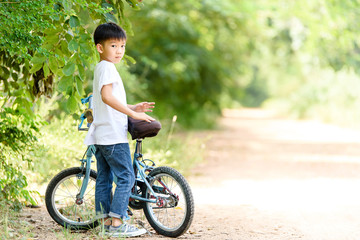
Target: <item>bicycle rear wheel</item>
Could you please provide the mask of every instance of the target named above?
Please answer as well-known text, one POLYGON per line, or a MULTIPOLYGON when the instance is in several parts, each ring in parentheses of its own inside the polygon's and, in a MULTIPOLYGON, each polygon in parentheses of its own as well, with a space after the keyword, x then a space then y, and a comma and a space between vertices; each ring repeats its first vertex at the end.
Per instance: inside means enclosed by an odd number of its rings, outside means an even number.
MULTIPOLYGON (((157 203, 144 202, 144 212, 147 219, 150 224, 159 234, 170 237, 178 237, 187 231, 191 224, 194 214, 194 201, 190 187, 183 176, 177 171, 169 167, 157 167, 148 174, 150 184, 155 193, 161 195, 157 203)), ((155 199, 150 190, 146 188, 146 198, 151 199, 155 199)))
POLYGON ((85 170, 78 167, 66 169, 56 175, 50 182, 46 190, 45 199, 47 209, 51 217, 59 224, 70 229, 83 230, 94 228, 99 224, 95 217, 95 185, 97 174, 94 170, 91 170, 89 182, 82 202, 76 202, 76 196, 79 194, 85 174, 85 170))

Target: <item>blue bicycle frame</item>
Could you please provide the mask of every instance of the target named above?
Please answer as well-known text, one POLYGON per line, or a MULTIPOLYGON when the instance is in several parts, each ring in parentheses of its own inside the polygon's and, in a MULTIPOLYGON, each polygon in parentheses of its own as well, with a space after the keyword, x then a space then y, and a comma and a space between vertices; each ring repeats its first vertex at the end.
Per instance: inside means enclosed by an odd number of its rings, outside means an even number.
MULTIPOLYGON (((134 156, 133 162, 134 170, 137 170, 136 179, 145 183, 145 184, 155 198, 156 199, 150 199, 144 198, 132 192, 129 198, 141 201, 156 203, 158 198, 158 194, 154 192, 152 188, 146 178, 147 178, 146 172, 151 171, 154 167, 152 166, 148 166, 144 163, 139 160, 142 158, 141 147, 142 143, 142 139, 137 139, 134 156)), ((86 170, 84 174, 82 170, 79 177, 85 176, 84 177, 80 191, 77 197, 76 202, 78 203, 82 202, 83 197, 85 193, 89 180, 90 176, 91 164, 93 161, 91 160, 93 155, 94 155, 96 150, 94 145, 90 145, 87 149, 85 154, 86 158, 81 159, 81 168, 86 170)))
MULTIPOLYGON (((153 164, 153 166, 149 166, 144 163, 144 160, 141 161, 142 157, 142 139, 136 139, 136 143, 135 150, 133 158, 133 164, 137 182, 138 181, 142 181, 147 187, 155 198, 156 199, 150 199, 144 198, 139 195, 132 192, 129 199, 133 199, 141 201, 156 203, 158 199, 158 194, 154 192, 154 191, 147 180, 146 172, 153 169, 155 164, 150 160, 153 164)), ((89 181, 91 168, 92 158, 95 154, 96 149, 94 145, 89 145, 84 155, 83 159, 81 159, 81 168, 85 170, 85 175, 82 170, 78 177, 80 178, 84 176, 80 190, 79 194, 76 197, 76 203, 82 203, 85 192, 89 181)), ((82 128, 83 123, 86 118, 84 113, 80 117, 81 121, 78 127, 78 131, 85 131, 89 128, 82 128)), ((89 102, 89 108, 91 108, 92 98, 92 94, 90 96, 80 100, 84 104, 89 102)), ((90 126, 89 122, 87 127, 90 126)), ((115 179, 116 182, 116 176, 115 179)))

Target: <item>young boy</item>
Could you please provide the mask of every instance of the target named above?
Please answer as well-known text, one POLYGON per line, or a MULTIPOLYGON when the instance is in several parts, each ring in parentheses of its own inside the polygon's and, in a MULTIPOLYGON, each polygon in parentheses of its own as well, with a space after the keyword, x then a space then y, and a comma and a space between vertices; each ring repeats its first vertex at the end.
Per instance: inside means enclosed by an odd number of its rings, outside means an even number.
POLYGON ((134 226, 128 224, 124 221, 127 216, 127 208, 131 189, 135 180, 127 136, 128 122, 127 115, 135 119, 144 120, 150 122, 155 120, 144 112, 151 112, 155 103, 151 102, 144 102, 134 105, 127 105, 126 96, 122 80, 114 65, 120 62, 125 53, 126 35, 125 31, 120 27, 114 23, 106 23, 98 26, 94 33, 94 41, 100 56, 100 62, 96 65, 94 73, 93 92, 93 104, 94 120, 85 139, 85 144, 90 145, 95 145, 96 151, 95 155, 97 162, 97 168, 98 174, 96 182, 95 197, 95 206, 98 217, 103 219, 105 227, 105 234, 113 236, 128 237, 137 236, 145 233, 146 229, 139 229, 134 226), (111 202, 111 194, 113 179, 113 174, 117 177, 116 188, 111 202))

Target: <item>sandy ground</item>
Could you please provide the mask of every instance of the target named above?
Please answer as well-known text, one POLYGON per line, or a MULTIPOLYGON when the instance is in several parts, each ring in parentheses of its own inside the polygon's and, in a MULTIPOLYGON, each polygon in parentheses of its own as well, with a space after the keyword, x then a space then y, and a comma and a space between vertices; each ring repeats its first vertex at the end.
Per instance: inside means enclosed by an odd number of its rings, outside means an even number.
MULTIPOLYGON (((206 144, 206 161, 195 167, 189 181, 193 191, 196 206, 194 220, 188 232, 178 239, 263 240, 337 240, 360 239, 360 131, 357 131, 311 121, 296 121, 276 117, 270 112, 254 109, 225 111, 219 130, 199 133, 198 137, 210 137, 206 144)), ((61 228, 53 223, 46 211, 45 206, 38 209, 26 209, 23 214, 24 218, 33 225, 34 239, 64 239, 61 228)), ((94 233, 82 233, 80 239, 95 239, 94 233)), ((142 239, 167 239, 154 233, 152 236, 146 235, 142 239)))

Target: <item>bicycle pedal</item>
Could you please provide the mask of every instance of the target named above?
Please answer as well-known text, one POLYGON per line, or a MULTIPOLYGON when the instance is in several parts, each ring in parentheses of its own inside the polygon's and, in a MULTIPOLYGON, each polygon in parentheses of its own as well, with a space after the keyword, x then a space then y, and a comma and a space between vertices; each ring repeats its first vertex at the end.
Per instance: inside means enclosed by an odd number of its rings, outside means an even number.
POLYGON ((93 121, 93 110, 91 109, 86 109, 84 113, 84 115, 86 118, 88 123, 92 123, 93 121))

